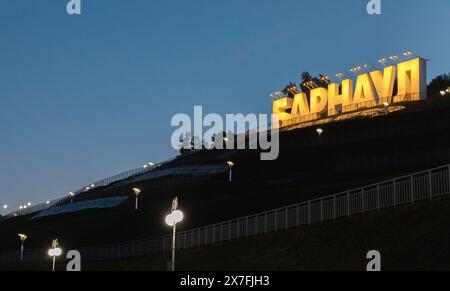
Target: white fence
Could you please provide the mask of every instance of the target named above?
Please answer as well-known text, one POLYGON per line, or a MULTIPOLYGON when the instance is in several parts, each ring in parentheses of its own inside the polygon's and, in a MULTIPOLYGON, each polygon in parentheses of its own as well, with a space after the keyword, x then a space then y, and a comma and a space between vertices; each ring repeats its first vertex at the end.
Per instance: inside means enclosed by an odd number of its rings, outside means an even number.
MULTIPOLYGON (((107 186, 113 183, 124 180, 139 175, 152 171, 163 165, 168 163, 174 160, 176 158, 173 158, 156 165, 129 170, 120 174, 113 176, 91 184, 88 186, 82 188, 74 193, 77 195, 97 188, 107 186)), ((34 214, 48 209, 57 206, 70 203, 71 198, 67 196, 60 198, 42 203, 22 209, 17 210, 10 213, 0 218, 0 220, 4 220, 19 216, 34 214)))
MULTIPOLYGON (((450 165, 397 178, 345 192, 253 215, 178 233, 176 244, 178 249, 186 249, 209 245, 217 243, 235 240, 266 233, 286 230, 346 217, 414 203, 425 200, 431 200, 435 198, 450 194, 450 165)), ((171 251, 171 236, 168 235, 149 239, 87 248, 72 248, 81 251, 83 261, 99 261, 118 260, 171 251)), ((35 262, 48 260, 44 251, 39 252, 25 252, 25 260, 35 262)), ((18 252, 0 252, 0 261, 17 261, 18 252)))

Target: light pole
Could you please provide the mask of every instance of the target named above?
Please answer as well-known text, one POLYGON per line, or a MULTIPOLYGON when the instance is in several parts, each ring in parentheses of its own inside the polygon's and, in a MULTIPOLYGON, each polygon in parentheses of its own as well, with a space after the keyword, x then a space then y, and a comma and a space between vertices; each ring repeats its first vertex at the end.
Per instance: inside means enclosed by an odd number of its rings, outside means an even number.
POLYGON ((50 248, 48 252, 49 256, 53 258, 53 265, 52 269, 53 273, 55 271, 56 261, 56 257, 57 257, 61 256, 62 252, 61 248, 59 248, 59 244, 58 239, 54 239, 56 240, 53 240, 51 250, 50 248))
POLYGON ((4 214, 5 216, 8 208, 8 205, 4 204, 6 205, 3 205, 2 209, 3 209, 4 214))
POLYGON ((138 208, 138 199, 141 192, 142 191, 138 188, 133 188, 133 191, 135 195, 135 209, 137 212, 138 208))
POLYGON ((166 224, 173 227, 172 242, 172 257, 171 272, 175 271, 175 263, 176 241, 176 225, 182 221, 184 217, 184 215, 182 211, 178 210, 178 198, 176 197, 172 202, 172 207, 171 214, 167 215, 165 219, 166 224))
POLYGON ((383 104, 385 109, 385 115, 387 116, 389 113, 389 103, 388 102, 384 102, 383 104))
POLYGON ((323 144, 322 143, 321 137, 323 133, 323 129, 321 128, 317 128, 316 131, 318 135, 319 145, 323 144))
POLYGON ((227 161, 227 163, 229 170, 229 181, 231 184, 232 180, 232 170, 235 164, 235 163, 231 161, 227 161))
POLYGON ((74 200, 74 198, 76 194, 73 192, 69 192, 69 196, 71 200, 70 204, 71 203, 72 204, 74 200))
POLYGON ((20 262, 24 261, 23 260, 24 248, 24 244, 27 238, 28 237, 24 234, 18 234, 19 238, 21 242, 20 255, 20 262))

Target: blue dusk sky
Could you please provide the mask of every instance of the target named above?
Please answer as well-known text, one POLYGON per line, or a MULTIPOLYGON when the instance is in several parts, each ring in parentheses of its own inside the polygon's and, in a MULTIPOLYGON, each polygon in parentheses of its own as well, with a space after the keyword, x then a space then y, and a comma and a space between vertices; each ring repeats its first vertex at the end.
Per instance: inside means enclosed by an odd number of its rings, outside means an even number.
POLYGON ((1 0, 0 12, 0 204, 9 204, 12 209, 25 202, 37 203, 62 196, 87 184, 152 161, 162 161, 177 154, 169 145, 173 129, 170 125, 171 117, 177 113, 192 113, 194 105, 202 105, 206 113, 271 113, 271 104, 267 93, 280 89, 289 81, 298 81, 301 71, 331 75, 359 64, 374 63, 381 57, 410 50, 429 59, 428 79, 450 71, 450 40, 448 33, 450 14, 450 0, 382 0, 382 15, 369 16, 366 11, 367 0, 150 0, 82 0, 82 16, 69 16, 66 12, 66 0, 1 0))

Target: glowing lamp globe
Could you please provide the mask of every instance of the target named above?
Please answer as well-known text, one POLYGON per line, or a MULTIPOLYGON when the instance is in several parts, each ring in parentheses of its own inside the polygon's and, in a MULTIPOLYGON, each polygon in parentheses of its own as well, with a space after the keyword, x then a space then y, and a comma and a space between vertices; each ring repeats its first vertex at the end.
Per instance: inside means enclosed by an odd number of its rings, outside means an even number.
POLYGON ((168 214, 170 215, 167 215, 165 219, 165 223, 169 226, 174 226, 175 224, 175 222, 172 216, 172 214, 168 214))
POLYGON ((48 252, 49 256, 54 257, 56 257, 61 256, 62 252, 63 251, 59 248, 53 248, 55 249, 50 249, 48 252))
POLYGON ((184 216, 183 212, 179 210, 175 210, 172 214, 172 219, 173 219, 175 223, 179 223, 183 220, 184 216))

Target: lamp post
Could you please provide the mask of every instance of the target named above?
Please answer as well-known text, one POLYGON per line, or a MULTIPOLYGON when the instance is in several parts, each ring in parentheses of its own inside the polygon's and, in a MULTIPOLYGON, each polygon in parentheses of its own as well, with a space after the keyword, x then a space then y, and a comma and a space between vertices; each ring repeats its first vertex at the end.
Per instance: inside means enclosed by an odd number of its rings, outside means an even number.
POLYGON ((233 164, 235 163, 231 161, 227 161, 227 163, 229 170, 229 181, 231 184, 232 180, 232 170, 235 164, 233 164))
POLYGON ((389 103, 388 102, 384 102, 383 104, 385 109, 385 115, 387 116, 389 113, 389 103))
POLYGON ((323 133, 323 129, 321 128, 317 128, 316 131, 318 135, 319 145, 321 145, 322 141, 321 142, 321 137, 323 133))
POLYGON ((137 212, 138 208, 138 199, 141 192, 142 191, 138 188, 133 188, 133 191, 135 195, 135 209, 137 212))
POLYGON ((62 252, 61 248, 59 248, 59 244, 58 239, 54 239, 56 240, 53 240, 51 250, 50 248, 48 252, 49 256, 53 258, 53 265, 52 269, 53 273, 55 271, 56 261, 56 257, 57 257, 61 256, 62 252))
POLYGON ((340 79, 340 80, 344 80, 345 79, 345 75, 341 72, 339 72, 334 75, 340 79))
POLYGON ((73 192, 69 192, 69 196, 71 200, 70 204, 71 202, 71 205, 74 201, 74 198, 76 194, 73 192))
POLYGON ((379 63, 384 67, 386 67, 388 64, 388 60, 385 58, 380 58, 382 59, 378 60, 378 64, 379 63))
POLYGON ((2 205, 4 206, 2 208, 4 213, 5 215, 8 208, 8 205, 4 204, 6 205, 2 205))
POLYGON ((20 262, 24 261, 23 260, 24 248, 24 244, 27 238, 28 237, 24 234, 18 234, 19 238, 21 242, 20 253, 20 262))
POLYGON ((173 227, 172 240, 172 255, 171 272, 175 271, 175 263, 176 241, 176 225, 182 221, 184 217, 184 215, 182 211, 178 210, 178 198, 176 197, 172 202, 172 209, 170 214, 166 216, 165 221, 167 225, 173 227))

